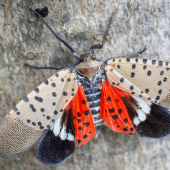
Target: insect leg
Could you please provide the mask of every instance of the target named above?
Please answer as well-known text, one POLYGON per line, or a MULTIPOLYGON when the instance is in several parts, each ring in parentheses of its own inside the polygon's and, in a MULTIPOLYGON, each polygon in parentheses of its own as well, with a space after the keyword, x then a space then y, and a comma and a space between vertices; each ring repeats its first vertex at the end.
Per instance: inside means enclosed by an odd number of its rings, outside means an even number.
POLYGON ((109 23, 105 32, 104 38, 103 39, 102 44, 95 44, 91 45, 90 49, 90 53, 94 54, 94 49, 99 49, 103 48, 104 42, 105 44, 106 37, 107 37, 110 26, 111 25, 112 17, 110 17, 109 22, 109 23))
POLYGON ((146 46, 142 51, 135 54, 128 55, 122 56, 119 57, 121 58, 126 58, 139 57, 142 53, 146 51, 146 46))

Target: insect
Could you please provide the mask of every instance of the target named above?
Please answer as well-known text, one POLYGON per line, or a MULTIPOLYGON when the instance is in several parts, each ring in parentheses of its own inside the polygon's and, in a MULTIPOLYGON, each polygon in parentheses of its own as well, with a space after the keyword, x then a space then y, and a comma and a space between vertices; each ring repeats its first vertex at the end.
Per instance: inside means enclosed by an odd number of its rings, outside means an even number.
MULTIPOLYGON (((62 67, 41 67, 44 69, 55 69, 59 71, 36 88, 14 107, 4 119, 0 126, 0 157, 9 158, 13 155, 17 154, 21 154, 38 142, 37 151, 37 158, 45 164, 52 166, 58 165, 70 157, 78 149, 98 134, 96 128, 105 122, 115 132, 119 132, 129 134, 137 134, 143 137, 156 138, 160 138, 164 137, 170 133, 170 114, 169 110, 170 104, 170 91, 169 87, 170 71, 169 62, 165 62, 156 60, 150 60, 131 57, 137 57, 145 51, 146 49, 136 54, 115 58, 111 58, 103 62, 97 59, 94 53, 94 49, 101 49, 105 42, 111 22, 112 18, 109 21, 103 40, 102 44, 92 44, 88 54, 78 55, 71 46, 55 33, 43 18, 49 13, 47 7, 41 9, 31 10, 40 18, 53 34, 56 38, 66 45, 76 59, 76 62, 72 68, 62 67)), ((40 68, 28 65, 27 66, 38 69, 40 68)))

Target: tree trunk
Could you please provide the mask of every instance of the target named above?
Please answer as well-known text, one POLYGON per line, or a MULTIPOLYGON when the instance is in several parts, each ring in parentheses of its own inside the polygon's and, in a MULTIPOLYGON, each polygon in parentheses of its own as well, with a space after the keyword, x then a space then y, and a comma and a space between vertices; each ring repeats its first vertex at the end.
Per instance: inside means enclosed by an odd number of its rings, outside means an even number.
MULTIPOLYGON (((157 59, 165 61, 170 61, 169 55, 170 53, 170 2, 163 0, 72 0, 7 0, 1 0, 0 5, 0 120, 24 97, 37 86, 42 82, 55 73, 55 70, 36 70, 24 66, 24 62, 37 66, 72 66, 75 60, 68 48, 58 41, 36 16, 28 10, 29 7, 36 8, 48 7, 49 13, 45 19, 54 30, 60 36, 73 47, 78 54, 89 52, 90 45, 97 42, 101 42, 104 33, 108 23, 109 18, 113 15, 113 19, 107 40, 102 50, 95 50, 97 58, 103 60, 113 57, 136 53, 147 46, 147 51, 140 57, 144 58, 157 59)), ((65 170, 105 169, 120 170, 168 170, 170 167, 170 151, 169 136, 163 139, 156 139, 142 138, 136 135, 134 136, 112 132, 105 124, 100 127, 100 133, 98 137, 93 139, 81 148, 71 157, 66 161, 56 167, 47 166, 38 161, 36 157, 36 146, 23 154, 20 161, 15 160, 15 158, 9 159, 0 158, 0 170, 52 170, 56 169, 65 170)))

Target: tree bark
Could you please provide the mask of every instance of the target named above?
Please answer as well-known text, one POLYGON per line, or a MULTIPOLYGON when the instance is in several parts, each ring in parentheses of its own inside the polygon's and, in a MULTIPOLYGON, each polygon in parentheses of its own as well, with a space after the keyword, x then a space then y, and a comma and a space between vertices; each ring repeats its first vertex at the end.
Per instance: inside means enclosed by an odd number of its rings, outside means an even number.
MULTIPOLYGON (((157 59, 165 61, 170 61, 169 56, 170 52, 170 3, 166 0, 86 0, 40 0, 1 0, 0 3, 0 120, 24 97, 37 86, 42 82, 55 73, 55 70, 36 70, 24 66, 24 62, 37 66, 67 66, 71 67, 75 61, 68 48, 58 41, 36 16, 28 10, 29 7, 36 8, 40 8, 47 6, 49 10, 49 14, 45 19, 54 30, 60 36, 73 47, 78 54, 89 52, 90 45, 97 42, 101 42, 110 17, 113 15, 113 21, 105 44, 102 50, 94 50, 98 59, 105 60, 111 57, 116 57, 124 55, 136 53, 147 46, 147 51, 140 57, 144 58, 157 59)), ((19 162, 13 158, 11 160, 0 158, 0 170, 52 170, 56 169, 65 170, 103 169, 122 170, 168 170, 170 167, 170 151, 169 136, 162 139, 156 139, 142 138, 136 135, 132 136, 112 132, 105 124, 100 127, 100 133, 98 137, 93 139, 81 148, 71 157, 66 161, 56 167, 50 167, 43 164, 36 159, 36 146, 23 154, 19 162)))

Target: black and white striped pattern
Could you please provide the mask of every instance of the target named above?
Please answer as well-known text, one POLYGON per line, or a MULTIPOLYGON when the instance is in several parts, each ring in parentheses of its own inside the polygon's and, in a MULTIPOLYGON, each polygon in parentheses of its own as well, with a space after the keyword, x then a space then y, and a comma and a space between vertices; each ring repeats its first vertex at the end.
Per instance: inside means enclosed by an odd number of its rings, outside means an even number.
POLYGON ((78 76, 78 79, 82 86, 88 102, 92 115, 95 127, 101 125, 104 121, 100 119, 100 107, 101 93, 100 84, 102 79, 101 72, 103 71, 99 70, 94 76, 92 81, 90 81, 85 77, 80 74, 76 75, 78 76))

